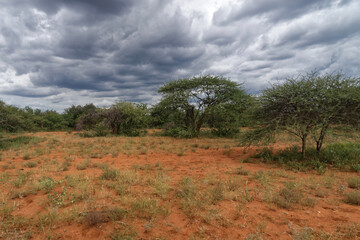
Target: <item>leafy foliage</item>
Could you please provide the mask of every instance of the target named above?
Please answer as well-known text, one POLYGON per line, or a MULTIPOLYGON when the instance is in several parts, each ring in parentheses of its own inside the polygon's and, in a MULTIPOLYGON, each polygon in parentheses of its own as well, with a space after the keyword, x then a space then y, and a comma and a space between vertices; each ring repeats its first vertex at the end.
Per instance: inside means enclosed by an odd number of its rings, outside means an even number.
POLYGON ((77 130, 92 130, 93 133, 85 136, 102 136, 107 135, 109 130, 113 134, 117 135, 121 134, 129 136, 137 136, 141 134, 141 129, 147 128, 147 109, 146 105, 142 104, 137 104, 129 102, 119 102, 106 109, 98 109, 80 117, 77 126, 77 130))
MULTIPOLYGON (((225 78, 217 76, 206 75, 197 77, 175 80, 166 84, 158 90, 164 96, 153 112, 154 115, 161 116, 168 123, 173 120, 173 125, 177 128, 181 128, 187 131, 193 137, 197 137, 202 126, 209 120, 211 115, 213 116, 212 121, 213 126, 218 127, 223 127, 220 122, 224 120, 226 115, 233 106, 240 106, 237 112, 234 108, 233 114, 239 114, 245 107, 247 96, 240 85, 225 78), (217 119, 215 116, 217 111, 219 113, 217 119), (225 115, 220 116, 221 112, 225 115)), ((230 116, 228 121, 232 121, 230 116)))
POLYGON ((325 138, 328 131, 334 124, 359 125, 360 113, 360 80, 355 78, 348 78, 339 73, 333 74, 326 74, 320 75, 316 71, 308 74, 299 76, 298 78, 288 78, 282 84, 278 84, 264 90, 262 94, 258 99, 259 108, 255 113, 255 117, 261 127, 253 136, 261 138, 268 137, 278 131, 285 131, 301 139, 302 143, 301 150, 304 158, 308 136, 312 137, 316 144, 317 151, 320 152, 325 138))

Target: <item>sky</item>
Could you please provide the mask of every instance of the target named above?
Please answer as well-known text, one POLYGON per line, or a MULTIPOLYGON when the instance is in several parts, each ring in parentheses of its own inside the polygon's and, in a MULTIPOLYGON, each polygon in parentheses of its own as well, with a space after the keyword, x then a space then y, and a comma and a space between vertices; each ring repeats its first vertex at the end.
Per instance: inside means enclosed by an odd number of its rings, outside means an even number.
POLYGON ((29 106, 35 108, 63 111, 67 107, 92 103, 98 106, 108 106, 118 101, 129 101, 153 104, 159 101, 161 97, 157 92, 158 88, 168 81, 189 77, 208 74, 223 76, 233 81, 244 84, 245 89, 250 93, 257 93, 271 84, 301 73, 317 70, 323 73, 341 71, 350 76, 360 76, 360 0, 155 0, 0 0, 0 99, 9 104, 21 107, 29 106))

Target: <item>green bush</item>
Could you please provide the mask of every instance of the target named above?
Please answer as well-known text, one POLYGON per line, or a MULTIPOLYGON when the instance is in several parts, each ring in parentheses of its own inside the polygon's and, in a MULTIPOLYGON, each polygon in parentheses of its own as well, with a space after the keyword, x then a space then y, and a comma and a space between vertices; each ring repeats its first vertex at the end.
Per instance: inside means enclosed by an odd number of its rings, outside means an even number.
POLYGON ((360 171, 360 143, 333 143, 335 144, 330 144, 325 147, 322 152, 318 153, 315 148, 309 148, 305 158, 302 157, 299 146, 293 146, 274 152, 272 148, 265 148, 252 157, 259 158, 264 162, 269 163, 276 163, 287 166, 288 168, 296 170, 308 170, 312 169, 316 170, 319 174, 323 174, 327 170, 327 165, 331 165, 337 168, 342 169, 356 171, 360 171))

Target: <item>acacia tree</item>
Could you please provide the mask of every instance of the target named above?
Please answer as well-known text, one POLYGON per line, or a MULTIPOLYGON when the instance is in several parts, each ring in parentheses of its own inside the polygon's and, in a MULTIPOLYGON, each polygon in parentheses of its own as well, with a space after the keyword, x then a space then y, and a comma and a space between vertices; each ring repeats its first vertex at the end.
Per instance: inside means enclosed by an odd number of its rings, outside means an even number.
POLYGON ((237 99, 243 99, 248 97, 240 84, 231 81, 223 77, 207 75, 197 77, 175 80, 165 84, 157 91, 163 95, 160 105, 167 109, 167 112, 179 113, 178 116, 182 116, 183 118, 182 122, 186 130, 190 132, 192 136, 197 137, 199 134, 201 128, 208 118, 213 110, 222 104, 230 104, 237 99))
POLYGON ((316 71, 294 78, 288 78, 283 83, 271 86, 270 88, 264 90, 258 100, 259 106, 258 110, 255 115, 259 122, 261 127, 257 132, 262 137, 274 134, 278 131, 285 131, 301 139, 302 145, 301 150, 303 158, 305 155, 308 136, 312 136, 316 144, 317 153, 319 153, 323 145, 324 140, 329 129, 335 124, 358 125, 360 117, 360 83, 359 78, 348 78, 340 73, 319 75, 316 71))

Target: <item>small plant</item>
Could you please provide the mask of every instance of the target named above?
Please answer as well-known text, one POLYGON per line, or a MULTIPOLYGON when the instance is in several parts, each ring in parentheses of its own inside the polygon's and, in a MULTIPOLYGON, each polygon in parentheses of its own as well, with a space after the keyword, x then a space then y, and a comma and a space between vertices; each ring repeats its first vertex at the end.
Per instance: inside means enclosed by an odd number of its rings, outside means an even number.
POLYGON ((38 164, 32 161, 28 161, 30 162, 26 162, 22 164, 24 166, 22 167, 33 168, 37 166, 37 165, 38 164))
POLYGON ((184 177, 180 182, 180 187, 177 194, 179 198, 186 198, 190 199, 195 197, 196 195, 196 187, 193 181, 190 177, 184 177))
POLYGON ((247 185, 248 183, 248 182, 247 180, 245 184, 244 195, 244 200, 247 202, 251 202, 256 199, 258 192, 256 190, 252 190, 248 189, 247 185), (251 193, 252 191, 252 195, 251 193))
POLYGON ((295 240, 310 240, 314 239, 314 230, 308 227, 300 228, 302 227, 294 226, 291 221, 289 224, 290 231, 291 229, 292 238, 295 240))
POLYGON ((11 193, 10 197, 11 199, 24 198, 32 194, 36 194, 34 193, 36 192, 30 189, 26 189, 28 190, 24 190, 16 191, 12 193, 11 193))
POLYGON ((210 145, 202 145, 199 147, 206 150, 210 148, 210 145))
POLYGON ((48 200, 50 204, 51 205, 56 207, 60 207, 64 205, 64 203, 66 192, 66 188, 64 187, 62 192, 58 193, 57 192, 50 194, 48 194, 48 200))
POLYGON ((17 178, 12 181, 12 183, 16 188, 20 188, 21 187, 25 184, 28 179, 30 175, 29 173, 20 173, 17 178))
POLYGON ((225 188, 223 184, 221 182, 217 182, 213 188, 211 189, 210 193, 211 201, 213 204, 217 204, 220 201, 224 199, 225 188))
POLYGON ((107 213, 108 218, 112 221, 118 221, 122 220, 128 215, 128 211, 125 210, 118 207, 114 207, 114 208, 108 210, 107 213))
POLYGON ((30 154, 29 153, 25 153, 22 158, 24 159, 22 160, 27 160, 31 159, 30 154))
POLYGON ((360 191, 352 191, 354 192, 350 192, 346 194, 345 199, 346 202, 353 205, 357 205, 360 206, 360 191))
POLYGON ((111 240, 131 240, 136 239, 136 238, 138 235, 136 231, 130 226, 128 225, 126 225, 114 230, 109 236, 111 240))
POLYGON ((170 179, 168 176, 165 176, 161 174, 158 174, 155 179, 152 183, 152 185, 154 188, 154 193, 161 197, 161 198, 165 199, 168 193, 171 189, 168 183, 170 179))
POLYGON ((61 165, 59 168, 59 171, 68 171, 70 166, 71 166, 71 161, 69 160, 65 160, 61 165))
POLYGON ((87 169, 91 162, 91 160, 89 159, 84 160, 81 164, 80 164, 76 166, 77 170, 83 170, 87 169))
POLYGON ((39 190, 43 190, 47 193, 48 193, 53 189, 55 185, 55 181, 51 178, 49 177, 45 177, 45 176, 41 178, 38 182, 38 188, 39 190))
POLYGON ((96 226, 102 223, 104 223, 108 221, 107 217, 107 213, 104 211, 93 211, 85 213, 84 218, 85 222, 90 226, 96 226))
POLYGON ((347 179, 347 181, 349 188, 358 189, 360 189, 360 177, 355 177, 347 179))
POLYGON ((115 169, 106 168, 105 170, 104 168, 102 175, 101 174, 100 179, 107 180, 115 180, 119 174, 119 171, 115 169))
POLYGON ((141 198, 137 198, 131 205, 131 210, 137 217, 146 219, 150 220, 151 219, 157 214, 163 215, 167 215, 168 214, 168 210, 159 205, 157 201, 153 199, 141 198))
POLYGON ((303 198, 303 195, 299 188, 293 182, 289 182, 285 184, 285 188, 284 188, 275 196, 273 200, 276 205, 282 208, 289 209, 293 208, 294 204, 299 204, 303 198))

